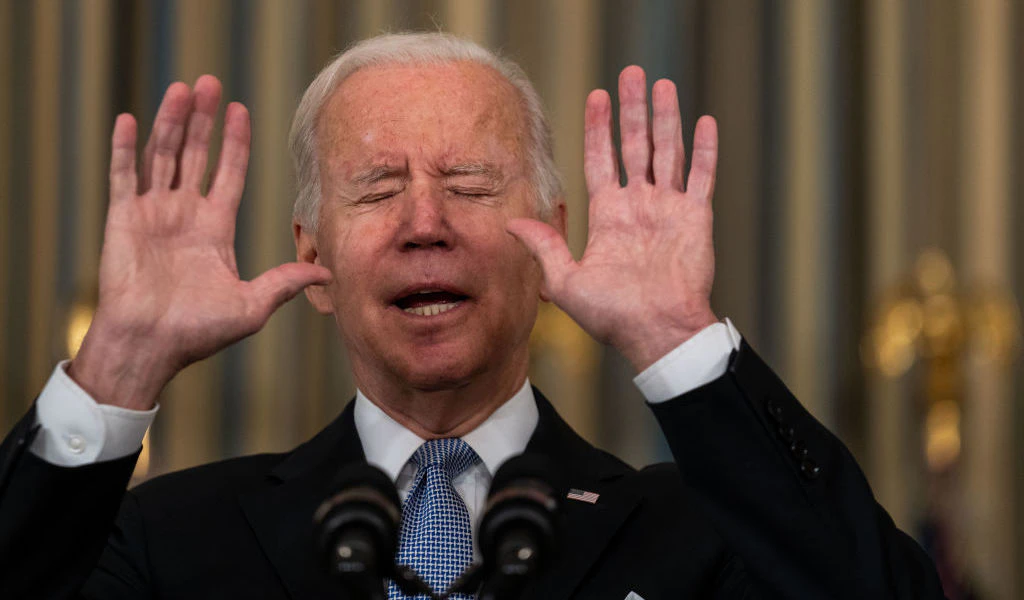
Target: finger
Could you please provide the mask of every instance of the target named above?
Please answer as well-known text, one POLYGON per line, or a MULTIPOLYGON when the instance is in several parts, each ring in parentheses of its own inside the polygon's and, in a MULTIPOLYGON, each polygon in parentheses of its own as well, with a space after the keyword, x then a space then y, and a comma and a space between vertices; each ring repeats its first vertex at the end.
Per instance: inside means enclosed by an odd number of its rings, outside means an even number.
POLYGON ((143 193, 153 188, 169 188, 174 178, 176 170, 177 156, 181 147, 186 123, 192 102, 192 93, 188 86, 179 81, 168 87, 154 121, 153 128, 143 153, 143 161, 139 192, 143 193))
POLYGON ((193 111, 189 117, 185 141, 180 161, 180 186, 185 189, 199 192, 206 169, 210 140, 221 95, 221 84, 214 76, 204 75, 197 80, 193 94, 193 111))
POLYGON ((649 130, 648 108, 646 98, 646 78, 643 70, 637 66, 629 66, 622 71, 619 80, 620 120, 620 134, 623 164, 629 181, 640 180, 651 181, 651 142, 649 130))
POLYGON ((137 125, 135 119, 129 114, 120 114, 115 121, 111 141, 111 156, 109 177, 111 203, 123 202, 134 198, 137 184, 136 165, 136 151, 137 125))
POLYGON ((211 183, 209 197, 236 207, 243 193, 250 150, 251 136, 249 114, 244 105, 236 102, 229 105, 226 112, 222 149, 211 183))
POLYGON ((506 226, 507 231, 520 240, 542 268, 545 281, 545 297, 557 303, 561 294, 562 284, 569 273, 576 265, 565 240, 554 228, 546 223, 532 219, 517 218, 509 220, 506 226))
POLYGON ((619 185, 619 169, 612 136, 612 119, 611 100, 607 90, 593 90, 586 100, 585 117, 584 165, 586 183, 589 195, 593 198, 602 188, 619 185))
POLYGON ((664 185, 676 190, 683 191, 683 174, 685 167, 685 151, 683 146, 681 122, 676 85, 669 80, 663 78, 654 84, 652 92, 653 115, 652 134, 654 150, 653 161, 654 182, 659 186, 664 185))
POLYGON ((718 135, 716 122, 713 117, 706 115, 699 119, 695 128, 691 166, 686 189, 687 194, 710 202, 714 191, 718 156, 718 135))
POLYGON ((257 328, 262 326, 276 310, 310 285, 326 285, 332 281, 331 271, 322 266, 309 263, 296 262, 283 264, 265 272, 250 282, 252 292, 249 309, 250 317, 257 328))

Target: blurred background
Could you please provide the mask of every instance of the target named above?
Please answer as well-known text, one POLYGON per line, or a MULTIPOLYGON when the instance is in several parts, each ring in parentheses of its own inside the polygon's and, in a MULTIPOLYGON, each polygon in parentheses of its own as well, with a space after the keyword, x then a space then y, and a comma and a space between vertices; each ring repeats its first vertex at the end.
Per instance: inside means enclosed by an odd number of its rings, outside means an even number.
MULTIPOLYGON (((290 228, 293 181, 285 137, 302 89, 331 56, 357 39, 385 31, 439 29, 467 36, 518 61, 533 79, 549 110, 568 191, 571 245, 579 255, 586 237, 586 202, 582 174, 582 109, 589 89, 614 87, 619 69, 634 62, 679 84, 687 138, 699 114, 715 114, 722 132, 715 229, 718 261, 714 308, 730 318, 811 411, 849 445, 889 514, 935 554, 950 598, 1024 598, 1024 365, 1019 352, 1020 314, 1017 301, 1024 293, 1024 209, 1018 201, 1024 146, 1024 5, 1010 0, 718 1, 478 0, 150 0, 0 0, 0 430, 7 431, 30 405, 58 361, 74 354, 92 315, 105 209, 109 132, 117 112, 133 112, 146 132, 165 86, 212 72, 225 83, 226 96, 250 107, 254 126, 253 156, 238 226, 237 251, 246 278, 294 256, 290 228)), ((264 331, 179 374, 166 391, 135 479, 243 453, 285 450, 304 440, 336 416, 355 391, 332 322, 317 315, 301 297, 276 314, 264 331)), ((660 434, 632 383, 632 370, 617 353, 594 343, 557 309, 545 306, 535 331, 532 379, 586 438, 638 465, 670 458, 660 434)))

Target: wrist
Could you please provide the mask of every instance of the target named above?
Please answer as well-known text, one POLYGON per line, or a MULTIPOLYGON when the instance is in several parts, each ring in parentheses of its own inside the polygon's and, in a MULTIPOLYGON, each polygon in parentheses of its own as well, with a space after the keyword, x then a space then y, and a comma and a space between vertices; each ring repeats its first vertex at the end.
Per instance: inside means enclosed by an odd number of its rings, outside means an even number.
POLYGON ((164 354, 152 348, 152 344, 126 336, 118 336, 94 323, 87 334, 77 355, 67 366, 67 374, 98 403, 112 405, 135 410, 148 410, 153 408, 162 389, 177 372, 164 354))
POLYGON ((671 351, 686 342, 709 326, 720 321, 715 314, 709 310, 699 316, 687 318, 684 322, 668 319, 661 321, 649 320, 641 326, 630 328, 628 336, 624 336, 623 341, 613 344, 632 365, 637 373, 641 373, 671 351))

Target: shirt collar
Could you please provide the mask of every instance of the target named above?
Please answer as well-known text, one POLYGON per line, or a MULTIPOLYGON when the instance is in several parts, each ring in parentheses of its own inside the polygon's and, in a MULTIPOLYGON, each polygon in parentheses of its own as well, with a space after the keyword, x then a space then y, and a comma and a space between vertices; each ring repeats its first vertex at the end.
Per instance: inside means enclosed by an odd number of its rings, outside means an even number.
POLYGON ((531 384, 527 379, 519 391, 494 412, 480 425, 462 438, 479 456, 492 477, 498 468, 508 459, 523 452, 538 423, 539 415, 531 384))
MULTIPOLYGON (((461 438, 478 454, 492 477, 499 466, 509 458, 523 452, 538 422, 539 414, 528 378, 518 391, 476 428, 461 438)), ((354 421, 367 461, 385 471, 395 481, 405 465, 424 440, 394 420, 357 389, 354 410, 354 421)))

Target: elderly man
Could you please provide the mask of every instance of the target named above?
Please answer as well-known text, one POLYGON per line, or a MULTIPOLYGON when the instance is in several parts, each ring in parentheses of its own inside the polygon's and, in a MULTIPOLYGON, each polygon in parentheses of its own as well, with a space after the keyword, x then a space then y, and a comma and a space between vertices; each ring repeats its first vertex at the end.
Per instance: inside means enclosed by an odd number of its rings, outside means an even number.
POLYGON ((293 227, 298 259, 247 282, 239 279, 233 256, 234 221, 247 169, 249 116, 239 103, 227 106, 223 148, 207 195, 200 190, 221 88, 212 76, 168 88, 137 172, 135 121, 122 114, 114 125, 110 174, 111 199, 100 269, 100 301, 93 324, 75 361, 58 367, 33 408, 4 442, 0 478, 0 586, 8 597, 314 598, 341 597, 312 552, 311 516, 341 466, 366 459, 394 479, 404 503, 398 554, 440 592, 473 560, 473 526, 497 466, 525 450, 547 456, 569 487, 589 492, 566 500, 556 565, 529 592, 535 598, 675 598, 688 597, 913 598, 942 596, 930 561, 879 507, 846 448, 809 416, 727 322, 720 323, 708 304, 714 271, 711 204, 717 157, 716 123, 706 116, 697 123, 688 178, 676 91, 671 81, 655 82, 649 114, 644 71, 628 66, 619 78, 621 153, 627 184, 620 185, 619 156, 613 144, 610 96, 598 89, 586 101, 585 167, 591 214, 588 246, 578 262, 565 246, 565 208, 540 100, 519 68, 467 41, 439 34, 381 36, 356 45, 329 64, 309 87, 296 114, 291 141, 300 183, 293 227), (287 454, 243 457, 163 477, 124 492, 159 393, 177 371, 260 329, 275 309, 303 290, 316 311, 332 316, 349 353, 358 391, 355 401, 319 435, 287 454), (679 463, 635 471, 576 436, 527 380, 528 342, 539 299, 555 302, 598 340, 612 345, 630 360, 679 463))

